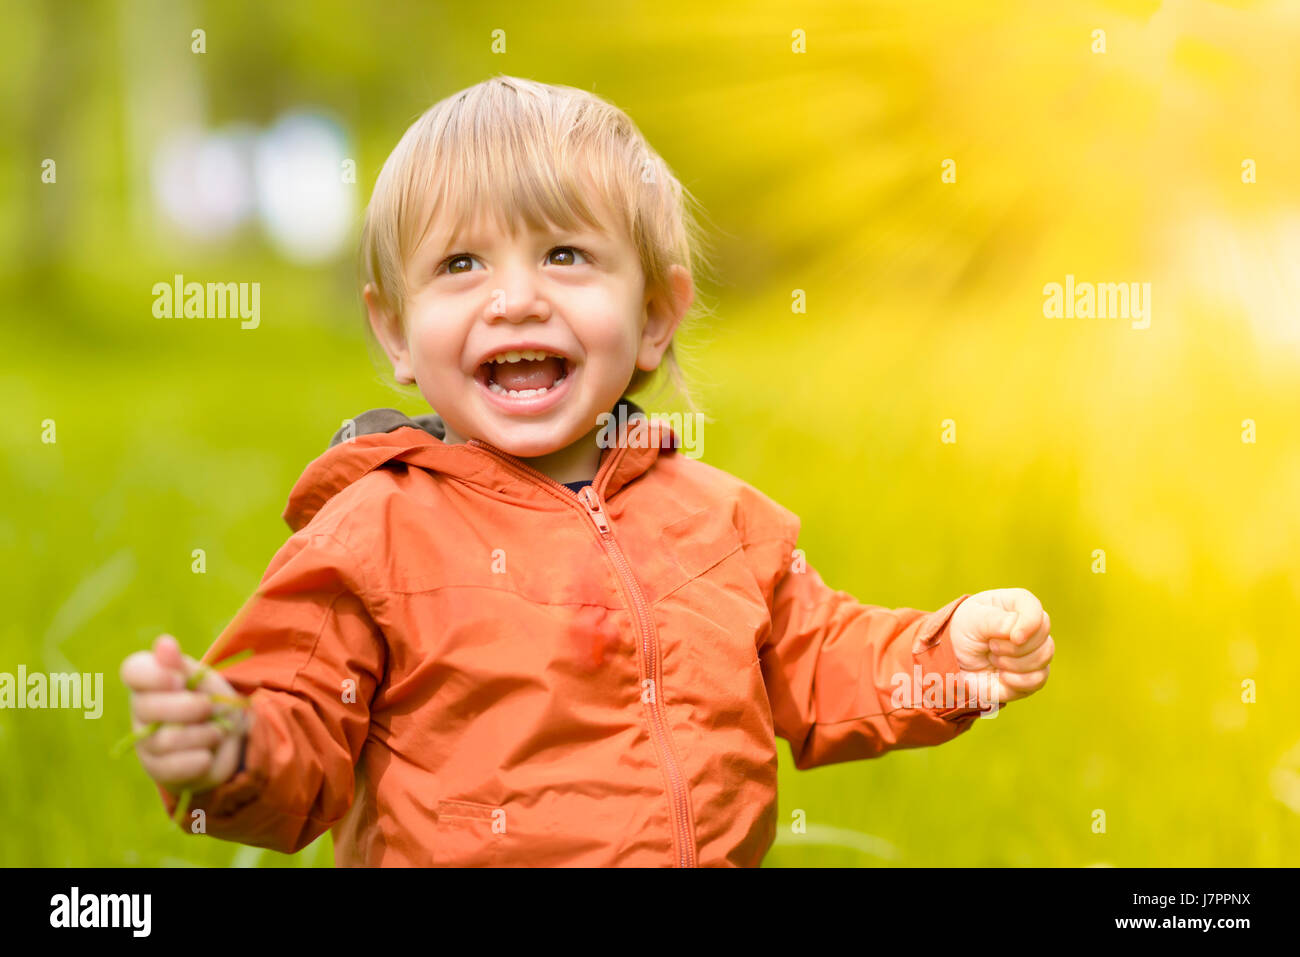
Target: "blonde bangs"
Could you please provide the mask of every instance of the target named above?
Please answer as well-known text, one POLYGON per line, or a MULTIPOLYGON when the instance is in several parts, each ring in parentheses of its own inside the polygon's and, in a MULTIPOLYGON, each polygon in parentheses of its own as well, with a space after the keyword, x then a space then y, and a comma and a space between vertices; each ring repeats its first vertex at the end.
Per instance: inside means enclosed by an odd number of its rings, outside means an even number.
MULTIPOLYGON (((505 122, 485 114, 454 110, 448 124, 431 143, 421 173, 426 185, 410 197, 410 205, 404 209, 400 253, 406 262, 437 224, 441 242, 468 231, 476 219, 482 216, 513 237, 524 227, 538 231, 553 226, 567 231, 584 227, 605 231, 630 230, 630 224, 599 222, 584 176, 594 184, 611 182, 608 152, 573 149, 568 142, 553 143, 553 133, 532 113, 506 118, 505 122)), ((620 191, 597 185, 606 204, 617 213, 627 215, 614 198, 620 191)))

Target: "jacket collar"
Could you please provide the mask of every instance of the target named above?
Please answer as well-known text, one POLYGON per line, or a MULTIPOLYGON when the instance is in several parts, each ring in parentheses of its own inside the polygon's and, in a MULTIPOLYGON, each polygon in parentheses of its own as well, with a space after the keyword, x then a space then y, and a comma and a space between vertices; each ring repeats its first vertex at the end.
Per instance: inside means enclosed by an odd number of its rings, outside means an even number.
MULTIPOLYGON (((546 481, 524 461, 477 439, 451 446, 444 442, 445 422, 435 413, 412 417, 392 408, 372 409, 349 420, 334 435, 326 451, 307 466, 292 490, 282 517, 295 532, 305 526, 330 498, 373 470, 392 462, 400 462, 495 490, 513 488, 526 494, 546 481)), ((639 405, 623 396, 613 407, 605 436, 609 443, 603 448, 595 483, 597 493, 607 499, 651 468, 661 452, 679 449, 681 440, 667 423, 660 419, 649 419, 639 405)))

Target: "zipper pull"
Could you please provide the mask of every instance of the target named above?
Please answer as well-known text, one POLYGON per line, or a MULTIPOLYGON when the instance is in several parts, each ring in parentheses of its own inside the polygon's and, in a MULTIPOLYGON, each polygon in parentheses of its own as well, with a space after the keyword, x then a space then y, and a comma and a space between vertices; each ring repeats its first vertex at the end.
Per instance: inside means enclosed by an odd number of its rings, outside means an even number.
POLYGON ((583 486, 579 496, 587 507, 589 515, 602 533, 608 532, 610 528, 607 517, 592 485, 583 486))

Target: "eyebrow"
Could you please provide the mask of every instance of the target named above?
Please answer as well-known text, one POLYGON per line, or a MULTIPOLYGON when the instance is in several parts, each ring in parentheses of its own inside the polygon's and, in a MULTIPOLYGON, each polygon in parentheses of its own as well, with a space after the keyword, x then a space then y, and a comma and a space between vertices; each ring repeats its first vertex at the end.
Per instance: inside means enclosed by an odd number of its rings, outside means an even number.
MULTIPOLYGON (((429 241, 427 250, 422 250, 421 255, 432 259, 441 255, 464 250, 480 249, 491 244, 500 234, 494 232, 489 233, 462 232, 453 235, 444 240, 433 239, 429 241)), ((607 232, 583 225, 568 230, 557 226, 548 226, 540 231, 528 230, 529 236, 560 236, 569 237, 574 244, 585 245, 601 245, 613 241, 613 237, 607 232)), ((416 261, 421 262, 421 256, 416 256, 416 261)))

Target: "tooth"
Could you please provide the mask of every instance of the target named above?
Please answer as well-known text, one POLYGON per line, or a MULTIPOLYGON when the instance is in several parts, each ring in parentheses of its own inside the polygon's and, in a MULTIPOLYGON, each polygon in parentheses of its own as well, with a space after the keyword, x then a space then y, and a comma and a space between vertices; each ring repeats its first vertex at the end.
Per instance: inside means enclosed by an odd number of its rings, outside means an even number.
POLYGON ((563 362, 563 357, 543 350, 510 350, 491 357, 488 361, 495 363, 511 363, 520 361, 521 359, 536 360, 551 358, 560 358, 563 362))
POLYGON ((544 394, 549 391, 549 388, 531 389, 519 391, 517 390, 507 390, 502 387, 496 382, 491 382, 489 387, 494 393, 516 398, 527 398, 544 394))

